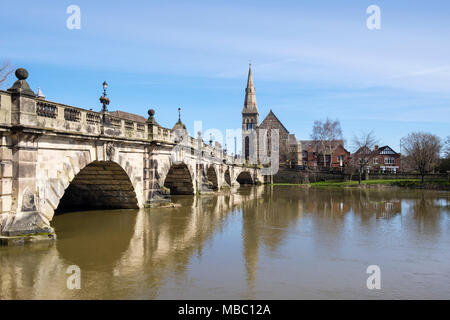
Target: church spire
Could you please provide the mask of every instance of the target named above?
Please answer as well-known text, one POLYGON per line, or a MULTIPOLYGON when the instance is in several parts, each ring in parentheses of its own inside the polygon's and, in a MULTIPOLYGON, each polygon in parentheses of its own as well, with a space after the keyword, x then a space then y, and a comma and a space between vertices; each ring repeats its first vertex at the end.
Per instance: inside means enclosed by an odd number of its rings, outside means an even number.
POLYGON ((255 90, 253 81, 251 63, 249 65, 249 70, 247 84, 245 99, 244 106, 242 113, 258 113, 258 110, 256 100, 255 90))

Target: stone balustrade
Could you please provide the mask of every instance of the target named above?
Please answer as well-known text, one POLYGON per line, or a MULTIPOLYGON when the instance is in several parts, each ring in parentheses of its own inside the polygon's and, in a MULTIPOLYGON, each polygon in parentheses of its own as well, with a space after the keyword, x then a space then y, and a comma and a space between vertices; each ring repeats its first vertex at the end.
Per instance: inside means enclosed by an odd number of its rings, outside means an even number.
MULTIPOLYGON (((221 160, 227 164, 236 164, 243 163, 234 157, 224 155, 220 145, 213 145, 207 144, 202 140, 189 136, 182 141, 177 141, 177 136, 173 130, 161 126, 155 122, 142 122, 121 118, 108 113, 106 115, 109 119, 109 125, 104 124, 103 119, 104 113, 80 108, 42 99, 37 97, 27 96, 28 103, 33 107, 29 109, 34 111, 29 114, 25 125, 39 129, 56 132, 89 136, 101 136, 119 138, 125 139, 173 144, 181 144, 185 147, 197 151, 201 150, 203 156, 207 156, 221 160)), ((0 125, 14 125, 13 112, 12 93, 8 91, 4 91, 0 90, 0 125)))

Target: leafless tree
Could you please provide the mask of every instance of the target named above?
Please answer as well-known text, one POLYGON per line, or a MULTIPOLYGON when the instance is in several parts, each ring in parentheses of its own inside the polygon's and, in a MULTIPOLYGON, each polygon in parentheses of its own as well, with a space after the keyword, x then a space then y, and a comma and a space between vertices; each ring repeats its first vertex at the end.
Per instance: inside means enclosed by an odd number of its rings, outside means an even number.
POLYGON ((355 175, 358 171, 359 168, 355 163, 352 158, 350 158, 344 161, 344 168, 343 170, 344 174, 349 176, 349 181, 352 181, 353 175, 355 175))
POLYGON ((329 166, 332 167, 332 154, 334 150, 337 146, 337 141, 342 140, 343 133, 341 127, 339 120, 330 120, 328 117, 325 121, 317 120, 314 122, 313 131, 310 138, 314 141, 314 146, 318 154, 322 154, 324 166, 326 163, 326 153, 330 154, 330 161, 329 166))
POLYGON ((450 136, 447 136, 445 141, 444 150, 445 157, 448 159, 450 158, 450 136))
POLYGON ((352 157, 353 165, 358 168, 359 176, 359 184, 361 184, 362 174, 364 172, 366 172, 366 178, 368 174, 368 169, 367 167, 374 155, 373 150, 374 146, 377 144, 377 140, 374 135, 372 130, 369 132, 362 132, 359 136, 355 135, 353 138, 353 142, 354 154, 352 157))
POLYGON ((440 138, 437 136, 429 133, 417 132, 413 132, 401 140, 404 147, 406 158, 416 170, 420 173, 422 182, 423 184, 425 174, 429 172, 438 164, 440 151, 442 146, 440 138))
POLYGON ((10 62, 7 59, 0 64, 0 87, 6 81, 8 77, 13 71, 13 69, 10 62))

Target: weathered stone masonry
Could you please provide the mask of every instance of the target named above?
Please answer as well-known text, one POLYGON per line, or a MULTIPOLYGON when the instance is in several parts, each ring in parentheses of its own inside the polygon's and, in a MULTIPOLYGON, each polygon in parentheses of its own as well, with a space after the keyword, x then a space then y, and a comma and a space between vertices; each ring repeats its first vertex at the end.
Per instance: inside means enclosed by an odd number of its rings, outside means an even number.
POLYGON ((215 191, 223 187, 238 184, 238 180, 253 183, 263 182, 260 168, 244 166, 235 159, 224 155, 222 150, 216 146, 205 144, 201 138, 191 138, 183 128, 181 121, 172 129, 163 128, 155 120, 154 111, 150 110, 148 119, 120 117, 113 113, 90 111, 37 98, 26 82, 28 75, 25 69, 17 69, 16 74, 18 79, 9 91, 0 91, 0 237, 6 237, 39 233, 53 233, 50 223, 56 211, 63 211, 108 208, 138 208, 169 200, 171 194, 192 194, 215 191))

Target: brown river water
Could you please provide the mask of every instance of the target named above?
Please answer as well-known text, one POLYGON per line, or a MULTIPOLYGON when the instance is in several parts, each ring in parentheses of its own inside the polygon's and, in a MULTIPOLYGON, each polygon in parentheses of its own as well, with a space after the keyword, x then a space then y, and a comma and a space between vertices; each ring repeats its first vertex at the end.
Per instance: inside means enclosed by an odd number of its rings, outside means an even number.
POLYGON ((450 299, 450 192, 410 190, 309 189, 293 186, 255 187, 241 187, 233 192, 193 197, 183 195, 172 199, 183 206, 178 208, 77 212, 55 216, 53 223, 58 235, 58 241, 15 247, 0 247, 0 299, 366 299, 450 299), (366 283, 368 277, 367 268, 370 264, 380 266, 380 289, 369 290, 366 283), (72 274, 67 269, 75 264, 80 270, 80 289, 69 289, 67 283, 72 274))

